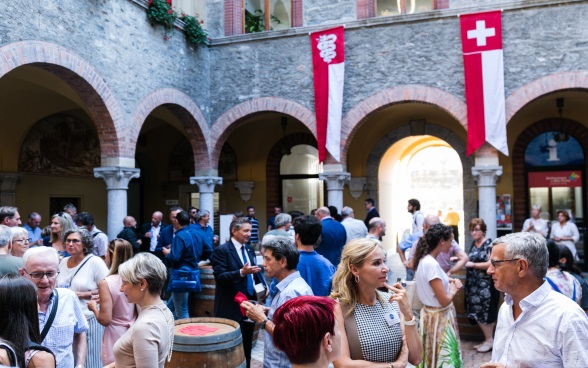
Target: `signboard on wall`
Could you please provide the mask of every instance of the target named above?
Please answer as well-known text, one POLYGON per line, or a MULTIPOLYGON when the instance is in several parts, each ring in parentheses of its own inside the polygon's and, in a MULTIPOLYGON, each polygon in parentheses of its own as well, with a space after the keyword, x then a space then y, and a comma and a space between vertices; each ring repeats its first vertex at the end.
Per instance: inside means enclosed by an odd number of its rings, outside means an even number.
POLYGON ((532 172, 528 173, 529 187, 533 188, 558 187, 581 187, 582 185, 581 171, 574 170, 576 171, 561 171, 539 172, 532 172))

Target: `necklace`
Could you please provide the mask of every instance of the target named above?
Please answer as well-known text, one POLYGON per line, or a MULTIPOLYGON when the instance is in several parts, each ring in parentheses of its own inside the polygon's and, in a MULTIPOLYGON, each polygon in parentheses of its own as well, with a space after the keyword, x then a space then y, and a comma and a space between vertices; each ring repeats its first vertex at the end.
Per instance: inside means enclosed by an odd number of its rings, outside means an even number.
POLYGON ((169 350, 167 356, 167 361, 170 362, 171 360, 172 355, 173 351, 174 333, 174 322, 172 317, 171 322, 171 324, 167 314, 161 306, 156 304, 151 306, 156 308, 159 309, 164 316, 165 317, 169 332, 169 337, 170 345, 169 350))

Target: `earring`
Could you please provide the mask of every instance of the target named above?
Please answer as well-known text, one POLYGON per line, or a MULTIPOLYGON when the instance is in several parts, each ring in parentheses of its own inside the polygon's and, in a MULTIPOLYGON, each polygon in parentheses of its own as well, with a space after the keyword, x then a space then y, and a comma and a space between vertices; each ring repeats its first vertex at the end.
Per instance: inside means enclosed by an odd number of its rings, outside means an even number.
POLYGON ((359 279, 359 275, 355 275, 355 282, 358 283, 359 283, 360 277, 359 279))
POLYGON ((144 291, 144 288, 139 289, 142 291, 144 291))
POLYGON ((332 351, 332 346, 329 344, 327 347, 327 351, 330 352, 332 351))

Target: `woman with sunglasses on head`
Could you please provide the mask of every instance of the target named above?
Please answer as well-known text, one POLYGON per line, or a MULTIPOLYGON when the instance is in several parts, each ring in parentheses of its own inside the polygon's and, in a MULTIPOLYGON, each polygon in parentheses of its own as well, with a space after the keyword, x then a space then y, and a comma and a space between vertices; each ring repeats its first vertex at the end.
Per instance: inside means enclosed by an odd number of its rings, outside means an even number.
POLYGON ((99 298, 100 308, 98 308, 96 300, 90 300, 88 303, 88 309, 94 313, 99 323, 105 327, 102 343, 101 358, 104 365, 114 362, 114 356, 112 350, 114 343, 126 332, 136 319, 136 315, 135 304, 129 303, 121 290, 122 281, 118 273, 119 266, 133 257, 133 247, 127 240, 121 239, 114 239, 110 243, 106 253, 106 264, 110 266, 110 271, 107 277, 99 283, 99 298))
POLYGON ((49 237, 44 237, 43 240, 45 246, 50 246, 57 250, 61 259, 70 255, 67 253, 65 245, 63 241, 64 239, 63 235, 68 231, 75 228, 73 221, 70 215, 64 212, 60 212, 51 216, 51 220, 50 229, 51 233, 49 237))
POLYGON ((491 244, 492 240, 486 237, 487 226, 482 218, 473 218, 470 222, 468 226, 473 238, 473 242, 468 255, 469 259, 465 266, 467 269, 465 288, 465 294, 466 314, 472 323, 478 323, 484 335, 484 340, 481 344, 474 346, 478 352, 484 353, 492 350, 493 344, 493 333, 498 314, 499 306, 499 292, 495 289, 492 277, 486 272, 490 265, 491 244))
POLYGON ((98 284, 107 276, 109 271, 104 262, 101 258, 93 255, 93 242, 91 234, 84 228, 68 230, 64 235, 64 241, 66 249, 70 256, 63 259, 59 266, 59 275, 57 279, 57 287, 68 288, 76 293, 79 299, 80 306, 87 320, 89 328, 87 334, 88 347, 85 368, 100 368, 103 366, 100 360, 100 350, 104 328, 98 322, 93 312, 89 310, 87 304, 93 297, 98 295, 98 284))
POLYGON ((423 305, 421 310, 420 329, 423 345, 423 358, 422 367, 428 368, 437 367, 462 367, 462 362, 460 344, 456 313, 452 301, 455 295, 462 285, 460 280, 449 278, 436 259, 441 252, 448 252, 452 245, 453 237, 453 229, 443 224, 435 224, 430 227, 417 246, 414 257, 415 277, 417 288, 417 294, 423 305))

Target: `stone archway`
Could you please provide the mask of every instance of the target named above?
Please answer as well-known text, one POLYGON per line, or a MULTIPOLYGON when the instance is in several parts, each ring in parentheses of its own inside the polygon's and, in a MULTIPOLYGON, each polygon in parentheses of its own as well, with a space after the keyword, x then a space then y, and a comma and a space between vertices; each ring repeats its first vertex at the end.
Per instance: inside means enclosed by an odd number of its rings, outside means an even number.
MULTIPOLYGON (((378 181, 379 183, 378 172, 382 159, 390 147, 406 137, 418 135, 429 135, 440 139, 448 143, 457 153, 462 164, 464 207, 464 224, 468 224, 471 219, 477 217, 477 194, 478 188, 476 183, 472 174, 472 168, 474 165, 474 161, 473 157, 466 157, 466 144, 459 136, 452 131, 448 129, 432 123, 424 122, 424 126, 412 127, 409 125, 402 126, 389 132, 379 140, 369 154, 366 166, 366 198, 374 198, 378 203, 378 181)), ((464 244, 470 244, 471 240, 470 236, 466 231, 464 244)))
POLYGON ((64 81, 78 94, 96 127, 100 143, 101 161, 101 166, 113 166, 134 167, 133 151, 128 148, 134 147, 136 142, 126 134, 126 128, 121 110, 116 99, 103 78, 92 65, 64 47, 47 42, 39 41, 22 41, 9 44, 0 48, 0 53, 4 56, 0 61, 0 78, 20 66, 31 65, 47 71, 64 81))
POLYGON ((191 145, 194 158, 196 176, 201 175, 209 175, 211 167, 209 151, 209 144, 210 134, 207 122, 201 111, 189 96, 178 90, 169 88, 154 91, 141 100, 136 109, 133 115, 131 127, 129 133, 132 139, 137 140, 142 126, 150 113, 156 108, 160 106, 165 106, 171 113, 175 115, 182 124, 186 132, 187 138, 191 145))

